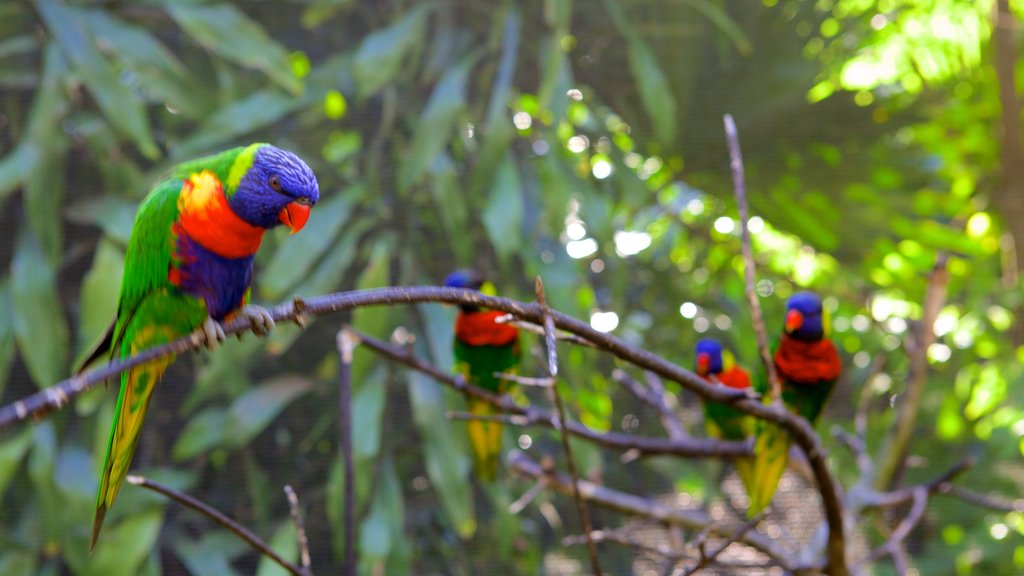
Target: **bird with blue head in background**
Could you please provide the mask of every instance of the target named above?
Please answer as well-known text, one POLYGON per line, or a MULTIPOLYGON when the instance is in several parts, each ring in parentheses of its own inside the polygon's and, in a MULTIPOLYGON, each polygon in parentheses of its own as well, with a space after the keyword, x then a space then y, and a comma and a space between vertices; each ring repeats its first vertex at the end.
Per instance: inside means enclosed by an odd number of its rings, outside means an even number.
MULTIPOLYGON (((782 400, 788 410, 808 420, 812 426, 816 425, 841 373, 841 360, 833 343, 829 340, 830 328, 829 316, 819 295, 808 291, 794 293, 787 301, 783 332, 774 350, 773 361, 781 382, 782 400)), ((755 451, 755 474, 757 478, 757 488, 751 495, 750 516, 755 515, 769 504, 787 464, 790 441, 789 435, 777 425, 766 421, 759 421, 755 451)), ((762 395, 769 390, 766 379, 758 388, 762 395)))
MULTIPOLYGON (((498 395, 506 394, 514 386, 510 381, 497 377, 495 373, 518 374, 521 353, 517 328, 507 323, 495 322, 504 313, 462 303, 455 321, 453 347, 456 372, 468 383, 498 395)), ((473 455, 474 473, 482 482, 493 482, 497 477, 502 441, 502 426, 500 422, 488 420, 471 420, 466 423, 473 455)), ((495 286, 474 270, 459 270, 447 275, 444 286, 475 290, 487 295, 496 295, 495 286)), ((472 414, 485 417, 497 414, 497 409, 488 402, 467 395, 468 410, 472 414)))

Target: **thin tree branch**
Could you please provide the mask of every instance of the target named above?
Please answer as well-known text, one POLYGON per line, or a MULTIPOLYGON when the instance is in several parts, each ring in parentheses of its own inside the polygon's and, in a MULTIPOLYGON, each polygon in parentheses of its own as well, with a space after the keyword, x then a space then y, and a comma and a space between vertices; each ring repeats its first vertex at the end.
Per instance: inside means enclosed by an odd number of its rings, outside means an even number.
POLYGON ((273 561, 294 576, 309 576, 303 569, 289 562, 278 554, 261 539, 249 530, 218 510, 189 495, 144 477, 136 475, 127 475, 126 481, 134 485, 141 486, 164 495, 179 503, 204 515, 231 532, 247 543, 255 550, 273 561))
POLYGON ((892 556, 898 572, 906 575, 906 560, 905 555, 901 547, 904 540, 910 532, 921 520, 926 509, 929 497, 929 491, 927 487, 922 486, 914 489, 911 496, 913 503, 910 510, 897 527, 890 535, 886 542, 875 549, 863 560, 864 564, 873 562, 887 555, 892 556), (902 572, 900 570, 902 564, 902 572))
MULTIPOLYGON (((556 327, 581 336, 618 358, 673 381, 707 399, 728 403, 740 411, 782 426, 808 456, 822 500, 829 536, 828 544, 829 570, 834 576, 847 576, 842 504, 836 482, 826 464, 826 454, 816 433, 807 421, 785 411, 773 409, 737 390, 711 385, 692 372, 646 350, 633 346, 610 334, 598 332, 587 323, 552 310, 550 315, 556 327)), ((277 323, 307 315, 312 316, 339 312, 363 306, 409 304, 420 302, 438 302, 473 305, 511 313, 520 318, 536 322, 542 322, 541 306, 482 294, 478 291, 456 288, 421 286, 417 287, 390 287, 329 294, 283 304, 268 310, 277 323)), ((130 358, 56 384, 61 400, 53 401, 54 389, 48 389, 0 409, 0 430, 31 417, 38 417, 57 409, 72 397, 106 379, 130 368, 151 360, 196 349, 202 344, 194 337, 186 337, 171 343, 152 348, 130 358)), ((241 316, 223 325, 226 335, 250 330, 250 319, 241 316)), ((723 456, 733 450, 749 455, 749 447, 725 449, 725 444, 716 444, 715 449, 705 455, 723 456)), ((681 448, 682 444, 671 443, 669 454, 681 448)))
POLYGON ((499 379, 526 386, 547 388, 555 385, 556 379, 551 377, 535 378, 522 376, 515 374, 500 372, 496 372, 492 374, 499 379))
POLYGON ((945 302, 949 275, 946 268, 947 258, 946 253, 939 253, 929 277, 925 294, 922 317, 916 335, 909 339, 908 352, 911 368, 905 391, 900 397, 898 412, 893 420, 893 424, 879 453, 874 487, 879 490, 892 488, 893 481, 904 462, 916 426, 920 405, 927 382, 928 363, 927 350, 935 340, 934 323, 945 302))
POLYGON ((612 373, 612 378, 626 388, 641 401, 651 406, 658 412, 660 420, 670 439, 675 440, 685 439, 687 435, 678 416, 665 401, 664 394, 652 388, 645 387, 622 369, 615 369, 612 373))
POLYGON ((749 209, 747 200, 743 161, 736 125, 731 114, 725 114, 723 118, 730 158, 730 162, 740 222, 742 255, 744 266, 745 292, 751 314, 760 355, 767 372, 771 386, 772 402, 778 402, 781 397, 781 383, 769 347, 766 328, 756 289, 756 267, 752 249, 748 223, 749 217, 749 209))
POLYGON ((596 576, 601 576, 602 573, 595 544, 590 536, 593 529, 590 520, 587 508, 579 493, 579 478, 566 425, 567 420, 565 407, 558 390, 557 381, 559 369, 554 323, 551 317, 541 277, 537 276, 535 283, 535 291, 537 302, 541 308, 544 336, 548 359, 547 370, 549 378, 554 382, 548 388, 552 403, 555 407, 558 419, 561 441, 572 483, 572 494, 576 504, 583 531, 587 541, 587 547, 592 569, 596 576))
POLYGON ((311 561, 307 536, 300 514, 298 498, 296 493, 290 485, 285 485, 284 488, 289 505, 291 516, 296 529, 296 536, 300 551, 300 563, 303 570, 307 576, 312 576, 311 561))
MULTIPOLYGON (((513 314, 507 314, 494 319, 494 323, 506 323, 519 329, 539 335, 544 336, 544 328, 534 323, 516 319, 513 314)), ((556 340, 569 342, 578 345, 591 348, 596 348, 593 343, 585 339, 570 333, 558 332, 556 335, 556 340)))
POLYGON ((359 337, 347 327, 343 327, 337 334, 337 347, 339 355, 339 414, 340 442, 343 461, 343 500, 344 562, 342 570, 343 576, 356 576, 358 565, 358 561, 355 543, 355 494, 354 485, 355 481, 353 448, 352 444, 351 387, 351 368, 355 348, 359 342, 359 337))
POLYGON ((724 541, 716 550, 709 554, 704 554, 703 548, 701 548, 701 556, 696 564, 685 572, 682 576, 691 576, 697 573, 701 569, 715 561, 718 556, 725 551, 728 547, 737 542, 748 532, 755 527, 764 517, 766 513, 762 512, 749 520, 724 541))
POLYGON ((1015 512, 1024 514, 1024 499, 1017 499, 1012 501, 995 496, 985 495, 963 487, 953 485, 947 481, 942 483, 938 486, 938 493, 957 497, 968 503, 985 508, 1006 513, 1015 512))
MULTIPOLYGON (((688 438, 676 441, 610 432, 599 433, 577 422, 565 422, 566 429, 573 435, 602 446, 622 451, 634 450, 642 456, 671 455, 683 457, 718 457, 731 459, 751 455, 751 447, 748 443, 701 438, 688 438)), ((499 396, 480 388, 467 384, 462 378, 440 370, 410 354, 407 350, 399 348, 354 330, 362 346, 376 353, 427 375, 439 382, 471 396, 488 402, 509 414, 518 416, 523 419, 509 422, 514 424, 537 425, 557 430, 560 422, 549 412, 532 407, 521 406, 507 396, 499 396)))
MULTIPOLYGON (((622 492, 586 481, 582 479, 579 484, 580 495, 586 501, 633 516, 647 518, 664 524, 692 530, 709 530, 711 534, 726 537, 732 534, 728 527, 716 524, 703 512, 667 506, 653 500, 622 492)), ((545 481, 552 489, 567 494, 571 494, 571 479, 566 475, 545 470, 541 464, 518 451, 512 451, 507 462, 511 469, 522 476, 545 481)), ((795 570, 788 553, 772 540, 756 532, 742 535, 739 541, 763 553, 786 570, 795 570)))

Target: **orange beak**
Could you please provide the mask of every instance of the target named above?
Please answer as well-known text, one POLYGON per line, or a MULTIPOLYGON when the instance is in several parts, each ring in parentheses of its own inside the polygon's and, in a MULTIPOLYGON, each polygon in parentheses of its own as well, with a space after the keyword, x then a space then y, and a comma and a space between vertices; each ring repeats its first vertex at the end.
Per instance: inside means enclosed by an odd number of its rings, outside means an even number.
POLYGON ((309 218, 310 208, 309 204, 301 204, 298 202, 292 202, 285 206, 279 213, 279 221, 290 229, 292 234, 296 233, 304 227, 309 218))
POLYGON ((709 373, 710 365, 710 358, 708 354, 704 353, 701 353, 697 355, 696 363, 697 365, 697 371, 698 375, 705 376, 709 373))
POLYGON ((802 326, 804 318, 802 313, 797 310, 790 310, 786 316, 785 325, 785 329, 787 333, 792 333, 799 329, 802 326))

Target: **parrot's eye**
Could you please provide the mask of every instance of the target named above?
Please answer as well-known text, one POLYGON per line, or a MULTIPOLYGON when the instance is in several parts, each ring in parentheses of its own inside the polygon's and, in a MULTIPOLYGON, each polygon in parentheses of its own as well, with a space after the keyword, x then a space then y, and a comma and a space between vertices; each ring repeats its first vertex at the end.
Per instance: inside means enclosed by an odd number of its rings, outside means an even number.
POLYGON ((281 184, 279 175, 273 174, 268 179, 268 184, 274 191, 279 192, 281 191, 281 184))

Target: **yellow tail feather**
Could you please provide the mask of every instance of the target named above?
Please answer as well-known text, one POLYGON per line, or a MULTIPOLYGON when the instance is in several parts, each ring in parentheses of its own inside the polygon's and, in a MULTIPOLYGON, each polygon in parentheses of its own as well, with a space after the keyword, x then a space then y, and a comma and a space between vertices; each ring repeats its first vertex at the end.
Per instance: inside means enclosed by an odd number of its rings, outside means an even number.
MULTIPOLYGON (((90 543, 90 552, 94 549, 99 536, 106 513, 113 504, 126 477, 136 446, 143 421, 154 389, 173 358, 163 358, 134 368, 122 377, 114 423, 112 427, 101 479, 90 543)), ((137 351, 138 346, 132 345, 132 354, 137 351)))
POLYGON ((750 497, 750 505, 748 509, 748 517, 754 517, 770 504, 781 477, 787 466, 790 438, 787 432, 773 423, 762 421, 755 445, 752 469, 749 473, 750 477, 750 485, 747 490, 750 497))
MULTIPOLYGON (((472 420, 467 422, 467 428, 474 459, 474 472, 481 481, 492 482, 496 480, 501 450, 501 440, 502 426, 500 422, 472 420)), ((496 412, 488 402, 469 397, 468 404, 470 413, 477 415, 490 415, 496 412)))

